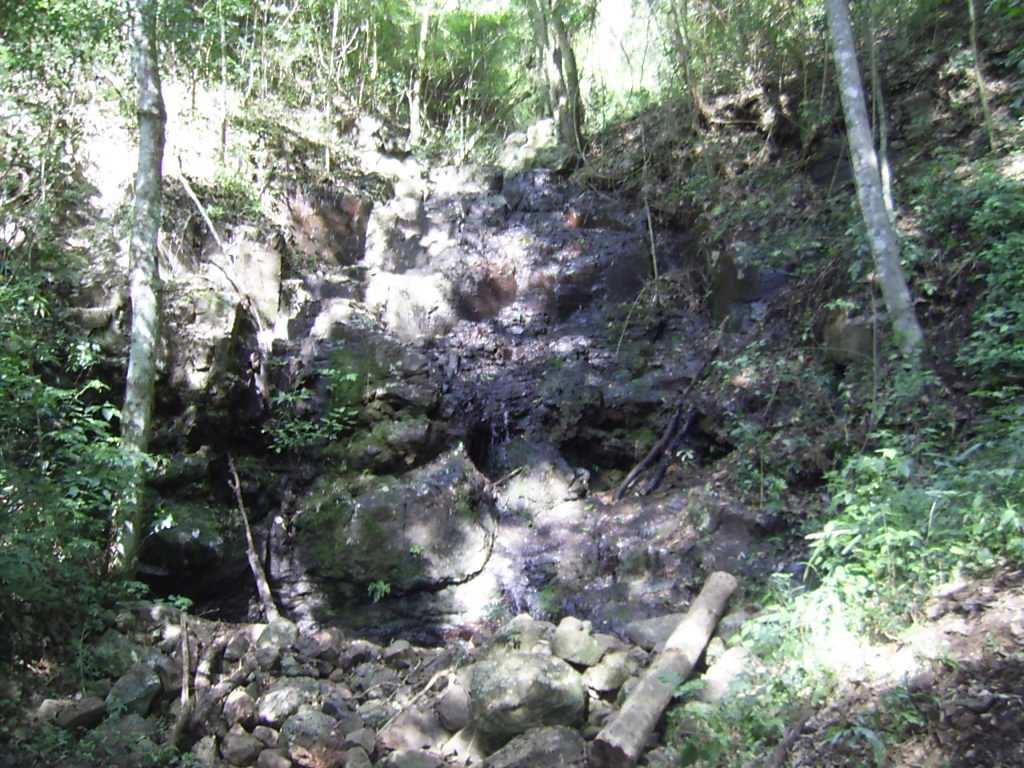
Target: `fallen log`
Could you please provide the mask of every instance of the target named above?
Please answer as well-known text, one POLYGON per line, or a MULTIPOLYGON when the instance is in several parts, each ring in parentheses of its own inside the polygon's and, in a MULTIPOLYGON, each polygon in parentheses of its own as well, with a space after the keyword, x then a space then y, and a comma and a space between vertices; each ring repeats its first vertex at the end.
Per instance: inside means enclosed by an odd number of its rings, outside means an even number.
POLYGON ((663 650, 651 665, 620 711, 601 731, 591 746, 590 761, 591 768, 633 768, 679 683, 688 677, 712 635, 737 584, 736 578, 726 572, 715 572, 710 575, 700 593, 667 641, 663 650))

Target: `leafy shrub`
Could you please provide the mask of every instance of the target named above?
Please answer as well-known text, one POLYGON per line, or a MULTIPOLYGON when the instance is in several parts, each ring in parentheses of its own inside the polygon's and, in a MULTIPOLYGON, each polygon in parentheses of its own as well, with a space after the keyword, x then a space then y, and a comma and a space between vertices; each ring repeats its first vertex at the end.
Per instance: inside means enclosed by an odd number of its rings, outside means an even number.
POLYGON ((96 354, 87 342, 52 316, 46 294, 53 289, 39 277, 13 277, 0 286, 0 435, 0 588, 0 620, 19 630, 8 636, 9 645, 1 650, 10 653, 64 622, 80 623, 101 597, 100 579, 109 511, 121 478, 121 457, 111 424, 119 412, 104 400, 105 385, 89 376, 96 354))

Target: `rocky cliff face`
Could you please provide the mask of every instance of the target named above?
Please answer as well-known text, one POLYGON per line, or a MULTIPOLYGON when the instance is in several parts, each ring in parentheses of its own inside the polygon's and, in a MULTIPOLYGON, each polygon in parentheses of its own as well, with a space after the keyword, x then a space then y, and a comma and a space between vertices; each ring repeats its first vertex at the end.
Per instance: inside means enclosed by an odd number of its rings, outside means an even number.
MULTIPOLYGON (((215 236, 200 224, 193 201, 172 180, 168 196, 171 245, 164 254, 164 347, 155 448, 163 457, 153 482, 157 517, 143 553, 143 575, 158 592, 187 595, 238 619, 246 616, 249 575, 226 473, 229 453, 239 461, 243 494, 277 601, 304 629, 344 625, 385 637, 401 635, 435 642, 451 629, 509 611, 555 616, 567 610, 614 628, 686 601, 705 567, 766 568, 753 534, 765 521, 704 483, 715 459, 729 452, 728 440, 714 426, 715 405, 693 400, 693 429, 674 449, 691 457, 690 477, 679 476, 672 493, 614 501, 608 493, 655 443, 690 385, 705 369, 713 338, 702 293, 711 282, 716 305, 740 333, 785 279, 778 274, 759 281, 756 265, 712 271, 695 255, 691 234, 659 227, 653 240, 642 208, 542 169, 424 168, 413 159, 385 155, 371 132, 361 138, 370 175, 357 185, 271 185, 275 218, 256 224, 224 224, 215 236), (659 283, 651 284, 652 257, 658 260, 659 283)), ((115 272, 98 272, 84 282, 80 311, 116 351, 123 319, 123 302, 97 302, 117 281, 115 272)))

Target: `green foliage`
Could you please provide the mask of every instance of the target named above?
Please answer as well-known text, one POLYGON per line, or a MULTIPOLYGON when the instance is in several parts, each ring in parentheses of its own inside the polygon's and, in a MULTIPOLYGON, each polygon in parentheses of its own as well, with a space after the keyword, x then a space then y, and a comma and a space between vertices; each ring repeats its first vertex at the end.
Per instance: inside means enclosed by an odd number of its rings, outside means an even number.
POLYGON ((855 456, 829 477, 834 513, 821 530, 807 536, 812 543, 810 566, 849 603, 875 608, 867 620, 872 629, 887 629, 906 620, 914 605, 913 595, 923 595, 928 588, 958 573, 988 570, 1002 562, 1017 563, 1024 561, 1024 481, 1020 469, 1022 457, 1020 441, 1024 428, 1019 407, 1008 413, 999 433, 988 433, 971 447, 953 456, 922 451, 913 459, 898 447, 883 447, 870 454, 855 456))
POLYGON ((310 389, 300 388, 275 393, 271 400, 271 417, 263 427, 263 433, 269 437, 271 450, 278 454, 301 452, 323 447, 342 436, 351 432, 357 423, 362 399, 359 374, 330 367, 321 372, 327 395, 326 412, 318 413, 312 403, 313 393, 310 389))
POLYGON ((391 590, 391 585, 386 581, 378 579, 371 582, 367 585, 367 592, 373 603, 377 603, 390 594, 391 590))
POLYGON ((998 161, 986 160, 967 165, 954 156, 945 156, 918 179, 914 199, 915 210, 924 223, 924 241, 952 254, 956 264, 952 272, 970 275, 975 283, 978 298, 973 315, 972 333, 960 353, 958 361, 980 376, 987 387, 997 387, 1018 382, 1024 374, 1024 238, 1024 185, 1005 170, 998 161))
POLYGON ((669 712, 666 742, 674 752, 679 765, 722 766, 743 766, 760 757, 777 742, 802 708, 819 702, 832 690, 835 683, 833 671, 825 661, 834 649, 821 647, 821 637, 829 635, 841 635, 845 628, 846 619, 833 595, 822 591, 808 593, 795 587, 788 578, 780 575, 770 582, 762 601, 765 608, 758 617, 745 623, 738 640, 761 660, 751 665, 731 686, 728 696, 720 704, 710 705, 692 698, 699 690, 699 682, 686 683, 676 692, 681 702, 669 712))
MULTIPOLYGON (((0 417, 0 584, 0 619, 18 628, 6 638, 16 646, 30 642, 63 622, 81 623, 103 594, 99 581, 109 510, 122 479, 122 458, 111 426, 119 411, 104 401, 105 386, 91 376, 97 352, 73 330, 52 316, 47 297, 54 289, 42 276, 13 276, 0 285, 0 417)), ((17 649, 9 646, 0 650, 10 653, 17 649)))

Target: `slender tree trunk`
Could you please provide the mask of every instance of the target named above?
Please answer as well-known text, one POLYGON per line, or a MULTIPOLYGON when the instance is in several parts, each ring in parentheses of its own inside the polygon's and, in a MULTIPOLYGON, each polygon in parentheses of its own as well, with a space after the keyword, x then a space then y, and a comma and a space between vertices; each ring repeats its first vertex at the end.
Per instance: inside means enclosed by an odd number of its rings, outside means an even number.
POLYGON ((420 21, 417 54, 417 69, 410 96, 410 131, 409 140, 411 147, 419 144, 422 138, 423 121, 422 106, 422 96, 424 85, 426 65, 426 50, 429 33, 431 11, 429 2, 424 0, 420 13, 420 21))
POLYGON ((326 70, 326 81, 323 86, 326 96, 325 110, 327 127, 324 151, 325 155, 325 173, 329 176, 331 172, 331 148, 334 137, 335 127, 334 103, 336 92, 336 64, 338 35, 340 19, 340 0, 334 0, 332 6, 330 48, 326 70))
POLYGON ((888 152, 888 123, 878 58, 877 43, 876 39, 875 6, 872 1, 868 10, 868 26, 867 30, 869 50, 872 90, 872 99, 874 119, 874 125, 877 135, 878 156, 882 186, 883 200, 891 221, 895 221, 895 206, 892 191, 891 169, 888 152))
POLYGON ((228 122, 227 66, 226 33, 223 6, 221 0, 218 0, 218 7, 220 42, 220 72, 221 120, 221 132, 220 163, 224 164, 226 157, 226 153, 228 122))
POLYGON ((577 153, 582 154, 584 114, 577 63, 572 43, 563 19, 556 9, 552 9, 551 20, 558 52, 558 58, 565 96, 567 116, 564 139, 570 140, 577 153))
POLYGON ((982 71, 981 55, 978 43, 977 22, 977 12, 974 0, 967 0, 970 18, 970 40, 974 62, 975 77, 979 93, 979 98, 983 113, 983 117, 990 148, 994 152, 996 148, 995 130, 988 98, 987 88, 982 71))
POLYGON ((692 53, 686 26, 689 15, 689 5, 688 0, 682 0, 682 8, 677 7, 676 0, 669 2, 670 16, 669 25, 677 60, 683 75, 685 87, 689 92, 693 112, 693 127, 695 131, 699 129, 700 123, 706 116, 706 108, 703 101, 701 90, 692 66, 692 53))
POLYGON ((899 346, 906 356, 916 356, 923 348, 923 334, 917 319, 910 293, 900 265, 900 247, 898 237, 885 208, 877 156, 874 150, 864 96, 864 91, 855 49, 847 0, 825 0, 833 42, 833 46, 859 202, 866 227, 870 247, 875 261, 883 296, 890 316, 899 346))
POLYGON ((109 565, 113 572, 130 572, 134 567, 144 523, 145 456, 149 441, 156 375, 156 358, 159 335, 159 305, 158 240, 161 218, 162 165, 166 116, 161 90, 156 19, 158 0, 134 0, 132 4, 133 24, 134 64, 138 93, 139 153, 135 187, 134 219, 130 245, 130 295, 132 310, 130 347, 125 399, 122 411, 122 444, 129 470, 126 488, 114 508, 109 565))
POLYGON ((529 0, 528 9, 534 29, 534 41, 539 63, 540 78, 543 84, 547 114, 555 120, 559 142, 579 153, 582 143, 583 109, 577 65, 569 34, 556 3, 551 0, 529 0))

